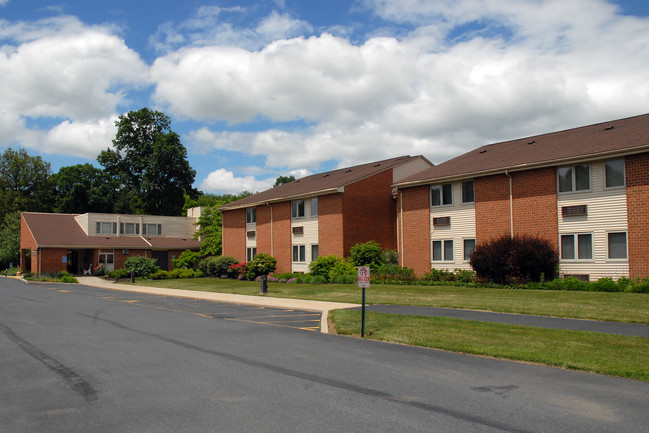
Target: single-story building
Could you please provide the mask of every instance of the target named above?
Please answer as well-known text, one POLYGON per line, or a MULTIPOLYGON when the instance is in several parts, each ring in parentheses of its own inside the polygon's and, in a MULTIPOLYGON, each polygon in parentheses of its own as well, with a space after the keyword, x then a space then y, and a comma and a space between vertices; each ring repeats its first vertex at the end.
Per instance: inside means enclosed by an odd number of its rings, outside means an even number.
POLYGON ((545 238, 556 248, 560 258, 560 274, 595 280, 604 277, 618 278, 622 276, 636 278, 649 276, 649 114, 483 146, 395 183, 398 194, 398 221, 400 264, 413 268, 419 275, 432 269, 468 269, 470 256, 477 245, 503 235, 529 234, 545 238))
POLYGON ((277 259, 277 272, 308 272, 308 265, 320 255, 334 255, 345 257, 353 245, 373 240, 377 242, 385 249, 397 249, 396 219, 397 211, 396 197, 393 193, 392 184, 432 166, 423 156, 402 156, 395 158, 354 166, 308 176, 233 202, 221 207, 223 217, 222 248, 223 254, 232 256, 241 262, 249 261, 258 253, 267 253, 277 259))
POLYGON ((26 212, 21 213, 21 250, 20 267, 23 272, 44 273, 67 271, 74 274, 81 274, 102 264, 110 271, 121 268, 129 257, 142 256, 156 259, 161 269, 168 270, 172 268, 171 260, 176 258, 185 250, 199 250, 200 242, 193 239, 201 208, 188 209, 188 217, 182 217, 93 213, 77 214, 65 214, 26 212))

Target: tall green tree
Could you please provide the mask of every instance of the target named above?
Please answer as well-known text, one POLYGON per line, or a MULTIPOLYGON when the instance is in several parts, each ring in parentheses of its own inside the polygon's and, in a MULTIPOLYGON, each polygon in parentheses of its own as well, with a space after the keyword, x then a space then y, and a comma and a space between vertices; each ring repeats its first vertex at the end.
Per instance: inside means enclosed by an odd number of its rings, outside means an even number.
POLYGON ((0 268, 6 268, 12 263, 16 266, 18 265, 20 256, 20 211, 7 213, 0 227, 0 268))
POLYGON ((50 165, 39 156, 30 156, 24 148, 16 151, 9 147, 0 157, 0 220, 4 220, 5 215, 17 211, 50 211, 53 197, 52 192, 51 170, 50 165))
POLYGON ((209 195, 202 198, 199 197, 197 205, 201 206, 200 202, 209 202, 210 204, 205 206, 197 223, 198 229, 194 236, 194 239, 201 239, 201 245, 200 254, 202 257, 220 255, 222 251, 222 215, 218 208, 236 200, 249 196, 252 193, 244 192, 238 195, 233 195, 229 194, 223 195, 209 195))
POLYGON ((118 183, 101 169, 87 163, 72 166, 62 167, 53 177, 56 190, 56 195, 54 208, 55 212, 66 213, 84 213, 89 212, 110 213, 114 212, 114 204, 117 198, 118 183))
POLYGON ((187 159, 187 152, 178 135, 170 129, 170 118, 161 112, 143 108, 120 116, 116 124, 118 130, 113 141, 113 149, 107 149, 99 154, 98 161, 118 183, 119 199, 116 203, 115 212, 166 215, 174 216, 181 215, 186 193, 192 197, 197 193, 192 187, 196 172, 191 168, 187 159))
POLYGON ((276 180, 273 186, 273 187, 277 187, 286 183, 287 183, 291 182, 295 180, 295 177, 292 175, 288 176, 279 176, 276 180))

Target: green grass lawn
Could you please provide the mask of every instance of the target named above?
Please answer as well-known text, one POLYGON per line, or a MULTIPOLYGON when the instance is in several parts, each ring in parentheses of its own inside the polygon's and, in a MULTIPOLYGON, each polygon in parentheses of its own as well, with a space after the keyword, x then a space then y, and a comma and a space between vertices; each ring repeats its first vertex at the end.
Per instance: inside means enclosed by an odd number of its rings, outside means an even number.
MULTIPOLYGON (((558 330, 480 322, 448 318, 398 315, 366 312, 366 337, 379 340, 506 359, 538 363, 564 368, 635 379, 649 382, 649 363, 646 358, 649 351, 649 339, 578 331, 558 330)), ((360 336, 361 311, 337 310, 330 314, 338 334, 360 336)))
MULTIPOLYGON (((368 304, 390 304, 441 307, 574 318, 639 323, 649 324, 649 294, 625 293, 524 290, 439 286, 373 285, 366 291, 368 304)), ((353 303, 361 303, 361 290, 354 285, 326 284, 317 285, 270 283, 267 296, 353 303)), ((260 284, 255 282, 204 278, 197 279, 155 280, 138 281, 137 284, 158 287, 251 295, 259 295, 260 284)))

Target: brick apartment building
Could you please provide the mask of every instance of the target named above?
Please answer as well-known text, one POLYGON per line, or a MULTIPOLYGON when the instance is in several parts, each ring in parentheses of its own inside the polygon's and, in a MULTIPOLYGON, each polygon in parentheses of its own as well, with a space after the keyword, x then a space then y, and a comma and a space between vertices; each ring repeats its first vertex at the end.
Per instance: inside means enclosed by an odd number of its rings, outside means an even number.
POLYGON ((649 114, 638 116, 510 141, 486 145, 395 183, 398 192, 398 249, 402 265, 414 268, 419 275, 432 269, 469 269, 469 258, 476 245, 502 235, 531 234, 548 239, 560 254, 560 273, 594 280, 604 277, 645 277, 649 275, 649 114))
POLYGON ((75 274, 80 274, 103 263, 108 271, 121 268, 129 257, 142 256, 156 259, 161 269, 167 270, 172 268, 171 260, 177 257, 185 250, 199 250, 200 242, 192 239, 196 229, 195 225, 200 215, 200 208, 188 209, 188 217, 88 213, 84 214, 61 214, 25 212, 21 214, 21 250, 20 267, 23 272, 31 271, 36 274, 65 271, 75 274))
POLYGON ((403 156, 395 158, 311 175, 228 204, 220 208, 223 216, 222 248, 223 254, 233 256, 241 262, 250 260, 258 253, 267 253, 277 259, 277 272, 308 272, 308 265, 320 255, 336 255, 342 257, 348 254, 351 247, 358 243, 374 240, 387 249, 397 249, 396 220, 397 208, 391 185, 413 174, 429 168, 433 165, 421 156, 403 156))

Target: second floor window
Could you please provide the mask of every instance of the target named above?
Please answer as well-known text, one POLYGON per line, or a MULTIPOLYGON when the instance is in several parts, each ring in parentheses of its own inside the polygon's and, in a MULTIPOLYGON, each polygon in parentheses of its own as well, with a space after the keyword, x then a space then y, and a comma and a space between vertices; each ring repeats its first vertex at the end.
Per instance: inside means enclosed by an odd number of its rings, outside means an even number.
POLYGON ((247 208, 246 211, 246 223, 256 223, 256 208, 247 208))
POLYGON ((292 203, 292 218, 301 218, 305 216, 305 205, 304 200, 294 200, 292 203))
POLYGON ((117 223, 111 222, 97 222, 96 225, 96 233, 99 234, 116 234, 117 232, 117 223))
POLYGON ((462 182, 462 202, 465 203, 469 203, 474 202, 474 181, 472 180, 470 181, 466 181, 462 182))
POLYGON ((142 225, 143 231, 143 235, 147 235, 151 236, 160 235, 162 234, 161 224, 144 224, 142 225))
POLYGON ((560 193, 567 192, 582 191, 586 191, 590 189, 590 169, 589 164, 581 164, 583 165, 578 165, 563 167, 559 167, 557 170, 557 174, 558 188, 560 193))
POLYGON ((615 160, 605 161, 605 174, 606 188, 620 187, 625 185, 625 168, 624 159, 619 159, 615 160))
POLYGON ((452 184, 448 184, 438 185, 431 186, 431 206, 451 205, 453 203, 452 194, 452 184))

